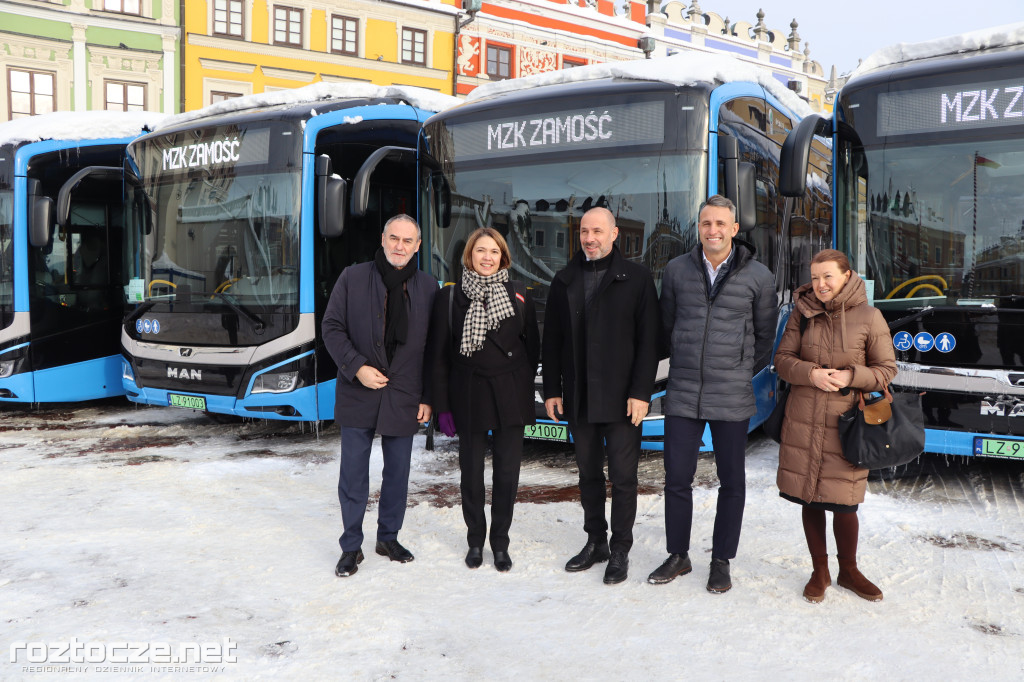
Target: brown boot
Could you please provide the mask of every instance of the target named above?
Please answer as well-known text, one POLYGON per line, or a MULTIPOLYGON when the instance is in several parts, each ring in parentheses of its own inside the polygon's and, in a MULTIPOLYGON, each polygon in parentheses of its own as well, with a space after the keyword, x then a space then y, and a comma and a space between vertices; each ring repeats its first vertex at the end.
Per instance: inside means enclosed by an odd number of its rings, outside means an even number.
POLYGON ((881 601, 883 597, 881 590, 861 574, 857 567, 856 559, 847 559, 839 558, 840 570, 836 581, 838 585, 852 591, 865 600, 874 601, 881 601))
POLYGON ((824 598, 826 588, 832 584, 828 566, 828 555, 812 557, 813 572, 811 577, 804 589, 803 596, 807 601, 814 603, 820 603, 824 598))

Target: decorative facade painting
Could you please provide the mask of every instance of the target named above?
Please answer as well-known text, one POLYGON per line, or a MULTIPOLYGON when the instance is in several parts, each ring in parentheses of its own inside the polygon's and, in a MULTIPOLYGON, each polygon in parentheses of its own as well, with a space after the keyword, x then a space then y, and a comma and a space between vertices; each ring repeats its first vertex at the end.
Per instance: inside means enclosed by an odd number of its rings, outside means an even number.
POLYGON ((457 65, 459 75, 472 76, 478 75, 480 71, 480 63, 481 41, 479 37, 475 37, 463 34, 459 36, 458 60, 457 65))
POLYGON ((519 69, 518 76, 523 76, 554 71, 558 69, 557 57, 556 53, 543 50, 533 49, 525 46, 519 49, 519 69))

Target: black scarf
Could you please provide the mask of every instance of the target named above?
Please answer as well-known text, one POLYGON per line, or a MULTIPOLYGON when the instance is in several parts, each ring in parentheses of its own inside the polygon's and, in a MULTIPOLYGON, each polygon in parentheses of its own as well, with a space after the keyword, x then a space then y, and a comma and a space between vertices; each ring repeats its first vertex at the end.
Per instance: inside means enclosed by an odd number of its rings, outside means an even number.
POLYGON ((375 263, 388 293, 386 306, 385 327, 385 347, 388 363, 392 362, 398 344, 403 344, 407 341, 408 327, 408 309, 405 302, 404 284, 416 274, 416 268, 411 261, 403 268, 397 269, 388 262, 383 248, 377 250, 375 257, 375 263))

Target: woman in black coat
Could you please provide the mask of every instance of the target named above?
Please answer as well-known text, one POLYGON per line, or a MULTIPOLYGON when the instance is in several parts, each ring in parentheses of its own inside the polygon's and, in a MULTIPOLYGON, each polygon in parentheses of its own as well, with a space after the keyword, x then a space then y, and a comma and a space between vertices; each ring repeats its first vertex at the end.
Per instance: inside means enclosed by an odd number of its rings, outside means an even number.
POLYGON ((534 304, 524 285, 509 280, 510 253, 503 237, 494 228, 480 228, 469 235, 463 256, 464 271, 460 282, 444 289, 434 298, 427 358, 431 369, 433 408, 442 431, 450 436, 458 434, 463 514, 468 528, 466 565, 473 569, 482 565, 482 547, 488 530, 484 510, 484 458, 489 430, 493 438, 493 474, 490 543, 497 571, 508 571, 513 565, 508 553, 510 528, 517 491, 525 425, 535 423, 535 377, 540 345, 534 304))

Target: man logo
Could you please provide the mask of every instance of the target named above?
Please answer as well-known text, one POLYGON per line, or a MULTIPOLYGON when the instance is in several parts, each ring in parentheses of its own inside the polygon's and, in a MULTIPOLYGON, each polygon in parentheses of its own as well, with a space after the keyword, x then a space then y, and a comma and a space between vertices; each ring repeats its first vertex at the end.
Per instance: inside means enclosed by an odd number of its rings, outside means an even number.
POLYGON ((180 348, 179 353, 181 357, 191 357, 193 353, 193 349, 189 348, 180 348))
POLYGON ((182 380, 187 380, 202 381, 202 370, 197 369, 179 368, 168 366, 167 371, 167 378, 182 380))

